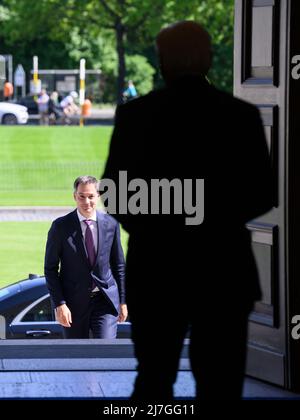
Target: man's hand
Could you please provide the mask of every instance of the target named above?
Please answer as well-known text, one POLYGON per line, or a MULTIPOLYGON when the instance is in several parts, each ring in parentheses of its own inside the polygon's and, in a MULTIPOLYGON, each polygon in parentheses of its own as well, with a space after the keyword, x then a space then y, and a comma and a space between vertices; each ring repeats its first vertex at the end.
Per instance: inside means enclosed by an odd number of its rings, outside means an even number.
POLYGON ((56 319, 62 326, 67 327, 71 327, 72 320, 71 313, 67 305, 65 304, 63 304, 56 307, 55 311, 56 319))
POLYGON ((120 304, 120 310, 118 320, 119 322, 123 322, 126 321, 127 317, 128 317, 128 313, 127 306, 126 304, 120 304))

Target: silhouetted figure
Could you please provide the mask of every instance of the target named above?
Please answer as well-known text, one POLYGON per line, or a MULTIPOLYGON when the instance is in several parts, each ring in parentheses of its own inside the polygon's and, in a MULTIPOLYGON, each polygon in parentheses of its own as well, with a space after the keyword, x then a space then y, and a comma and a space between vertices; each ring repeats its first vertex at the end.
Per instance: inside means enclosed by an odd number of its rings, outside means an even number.
POLYGON ((197 399, 237 399, 241 397, 244 372, 248 315, 261 295, 256 267, 250 244, 250 234, 244 224, 272 208, 271 175, 267 146, 258 110, 253 106, 213 87, 206 79, 212 58, 210 38, 207 32, 196 22, 182 21, 163 29, 156 38, 162 74, 166 83, 166 87, 118 107, 108 161, 102 178, 113 178, 118 185, 119 171, 127 171, 128 182, 135 178, 145 179, 149 185, 152 179, 185 180, 204 179, 204 222, 197 225, 186 225, 186 214, 123 214, 117 211, 116 217, 130 234, 128 248, 126 272, 126 290, 136 356, 138 361, 138 373, 132 398, 139 400, 166 400, 172 398, 183 341, 190 328, 190 360, 197 387, 197 399))

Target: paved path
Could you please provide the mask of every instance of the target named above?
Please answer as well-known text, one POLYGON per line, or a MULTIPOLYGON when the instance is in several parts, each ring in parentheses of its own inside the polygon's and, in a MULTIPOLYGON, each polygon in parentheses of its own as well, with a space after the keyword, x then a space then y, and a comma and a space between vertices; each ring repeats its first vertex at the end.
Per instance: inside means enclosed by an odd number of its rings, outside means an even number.
MULTIPOLYGON (((90 399, 95 398, 129 398, 133 389, 136 372, 134 371, 79 371, 62 371, 58 372, 38 371, 0 372, 0 400, 3 398, 36 398, 40 399, 47 398, 62 398, 71 399, 86 398, 90 399)), ((259 381, 254 380, 250 378, 246 378, 244 386, 243 398, 248 399, 295 399, 299 400, 299 394, 295 394, 259 381)), ((190 398, 195 396, 195 387, 192 373, 188 371, 180 371, 177 376, 177 380, 174 387, 174 393, 176 397, 185 398, 190 398)), ((220 394, 223 391, 219 389, 220 394)))
MULTIPOLYGON (((84 118, 84 125, 113 125, 114 122, 115 110, 114 108, 98 109, 93 108, 91 112, 91 115, 84 118)), ((35 114, 30 114, 29 117, 28 121, 28 125, 35 125, 39 124, 40 116, 41 115, 35 114)), ((77 116, 72 117, 72 125, 76 125, 79 124, 80 115, 75 115, 77 116)))
POLYGON ((72 211, 73 207, 41 207, 38 206, 34 207, 0 207, 0 222, 7 221, 51 221, 72 211))

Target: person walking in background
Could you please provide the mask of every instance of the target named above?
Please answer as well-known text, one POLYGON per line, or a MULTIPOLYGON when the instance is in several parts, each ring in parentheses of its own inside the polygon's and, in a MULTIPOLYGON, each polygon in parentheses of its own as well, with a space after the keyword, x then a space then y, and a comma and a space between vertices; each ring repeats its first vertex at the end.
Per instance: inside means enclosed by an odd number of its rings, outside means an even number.
POLYGON ((49 119, 48 109, 49 105, 49 97, 45 89, 42 89, 37 99, 38 111, 39 111, 40 119, 40 124, 43 125, 48 125, 49 119))
POLYGON ((56 319, 64 328, 64 334, 66 338, 89 338, 90 330, 94 338, 115 338, 117 333, 117 322, 124 322, 127 317, 127 307, 125 303, 125 265, 123 252, 120 241, 119 225, 111 216, 96 210, 97 203, 99 199, 98 182, 93 176, 81 176, 74 181, 74 196, 77 206, 76 210, 54 221, 49 231, 45 256, 45 273, 46 281, 56 314, 56 319))
POLYGON ((137 97, 137 91, 131 79, 130 81, 129 79, 128 83, 128 87, 124 90, 123 95, 124 102, 128 101, 137 97))
POLYGON ((8 101, 12 98, 14 91, 14 89, 13 84, 7 81, 4 84, 3 91, 3 95, 5 100, 8 101))
POLYGON ((159 211, 135 213, 116 211, 115 217, 129 233, 126 273, 126 288, 138 373, 132 398, 139 401, 171 399, 184 339, 190 329, 190 361, 196 384, 197 399, 237 399, 241 398, 245 365, 248 317, 254 303, 261 295, 257 270, 251 247, 250 233, 245 226, 246 222, 270 210, 273 202, 270 161, 262 123, 256 107, 217 89, 208 82, 206 76, 212 63, 212 48, 209 34, 201 25, 192 21, 181 21, 165 28, 157 35, 157 46, 161 70, 166 86, 162 89, 119 106, 116 111, 115 125, 111 141, 110 152, 102 178, 112 179, 120 191, 118 196, 131 198, 133 193, 126 190, 131 180, 142 179, 149 187, 152 180, 177 181, 182 187, 182 196, 167 215, 160 202, 159 211), (195 204, 186 198, 185 182, 191 179, 194 183, 193 195, 197 197, 196 182, 199 178, 204 184, 204 219, 187 225, 184 212, 176 211, 184 200, 184 210, 195 210, 195 204), (126 187, 119 177, 125 173, 127 177, 126 187))
POLYGON ((51 123, 55 124, 63 117, 63 113, 62 109, 59 104, 58 96, 58 92, 54 91, 53 91, 50 96, 48 104, 48 107, 49 121, 51 121, 51 123))
POLYGON ((64 97, 60 103, 60 107, 62 108, 63 114, 63 119, 65 124, 70 124, 71 122, 71 118, 75 115, 79 115, 80 113, 80 109, 76 104, 74 100, 78 98, 78 94, 76 91, 71 91, 65 98, 64 97))

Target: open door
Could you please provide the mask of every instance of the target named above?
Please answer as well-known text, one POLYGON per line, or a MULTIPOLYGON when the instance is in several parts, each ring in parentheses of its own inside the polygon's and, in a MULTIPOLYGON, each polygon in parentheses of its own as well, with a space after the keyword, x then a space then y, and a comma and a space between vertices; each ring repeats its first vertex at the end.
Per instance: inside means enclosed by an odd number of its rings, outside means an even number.
POLYGON ((275 195, 273 210, 259 219, 251 221, 248 226, 252 233, 252 243, 260 274, 263 297, 257 304, 250 318, 247 373, 252 376, 297 391, 300 384, 300 355, 299 346, 300 340, 293 340, 291 333, 293 316, 300 313, 299 301, 300 281, 300 171, 300 155, 299 151, 300 133, 299 123, 300 117, 300 68, 298 81, 292 78, 292 57, 300 52, 300 36, 299 32, 300 12, 300 0, 235 0, 234 95, 253 103, 259 108, 265 129, 272 164, 275 195))

